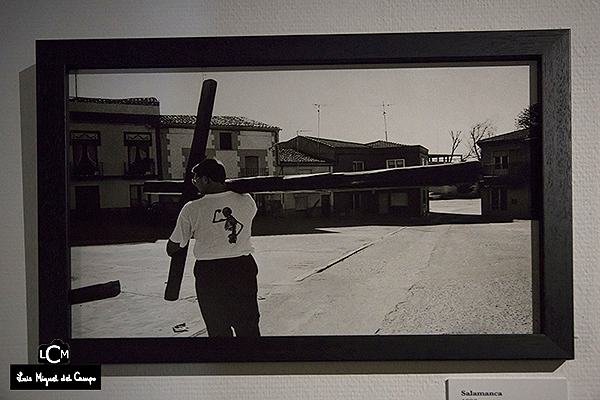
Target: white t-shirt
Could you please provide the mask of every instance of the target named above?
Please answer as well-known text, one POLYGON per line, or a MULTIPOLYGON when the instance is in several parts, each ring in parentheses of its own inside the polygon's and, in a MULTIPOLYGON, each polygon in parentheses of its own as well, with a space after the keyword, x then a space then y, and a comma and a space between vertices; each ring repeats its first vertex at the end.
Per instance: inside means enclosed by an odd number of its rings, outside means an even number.
POLYGON ((257 211, 256 205, 252 197, 248 194, 240 194, 229 191, 219 193, 207 194, 201 198, 185 204, 179 215, 176 226, 170 238, 174 243, 179 243, 181 247, 185 247, 191 238, 195 239, 193 254, 197 260, 207 260, 236 257, 250 254, 254 249, 250 241, 252 221, 257 211))

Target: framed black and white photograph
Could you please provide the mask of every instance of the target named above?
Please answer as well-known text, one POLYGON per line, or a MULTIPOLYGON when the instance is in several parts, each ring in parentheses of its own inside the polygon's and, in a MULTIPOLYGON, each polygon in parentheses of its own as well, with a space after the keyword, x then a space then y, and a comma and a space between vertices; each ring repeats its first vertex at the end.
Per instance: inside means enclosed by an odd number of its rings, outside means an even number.
POLYGON ((58 338, 71 345, 72 362, 90 364, 273 361, 335 361, 549 359, 573 359, 573 332, 570 125, 570 47, 568 30, 81 40, 42 40, 37 42, 38 213, 39 217, 39 340, 42 345, 58 338), (198 232, 177 260, 166 253, 183 204, 198 197, 197 178, 190 169, 204 158, 216 158, 225 168, 227 189, 252 198, 257 214, 245 225, 224 209, 215 210, 212 220, 233 245, 242 231, 251 232, 252 254, 258 266, 256 299, 261 336, 248 337, 232 329, 232 338, 209 335, 195 287, 195 243, 206 232, 198 232))

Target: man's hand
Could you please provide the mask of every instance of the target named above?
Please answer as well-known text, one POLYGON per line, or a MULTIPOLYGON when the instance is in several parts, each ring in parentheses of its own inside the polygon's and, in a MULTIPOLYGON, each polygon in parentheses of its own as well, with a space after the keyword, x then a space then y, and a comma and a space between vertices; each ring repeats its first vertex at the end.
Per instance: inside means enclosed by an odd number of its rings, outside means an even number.
POLYGON ((167 254, 171 257, 181 250, 183 250, 182 249, 179 244, 170 240, 169 239, 167 243, 166 250, 167 254))

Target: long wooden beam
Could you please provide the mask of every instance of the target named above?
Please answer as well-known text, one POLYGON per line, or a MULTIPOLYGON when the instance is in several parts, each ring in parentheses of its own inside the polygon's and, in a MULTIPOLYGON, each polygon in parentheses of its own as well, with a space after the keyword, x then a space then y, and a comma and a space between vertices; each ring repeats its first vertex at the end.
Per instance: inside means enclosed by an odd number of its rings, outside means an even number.
MULTIPOLYGON (((231 190, 242 193, 278 192, 312 190, 357 190, 390 188, 419 187, 453 185, 464 183, 473 183, 479 181, 481 174, 481 164, 476 161, 449 164, 442 164, 353 172, 343 172, 302 175, 274 176, 266 176, 231 179, 226 182, 231 190)), ((170 180, 166 181, 147 181, 144 185, 144 191, 148 193, 175 194, 182 194, 183 181, 170 180)))
MULTIPOLYGON (((179 202, 179 209, 186 203, 198 196, 197 188, 192 183, 193 174, 191 171, 194 166, 206 158, 206 149, 210 127, 216 92, 217 82, 210 79, 203 82, 197 113, 195 128, 189 156, 183 181, 180 184, 178 193, 181 194, 179 202)), ((164 295, 165 300, 174 301, 178 299, 188 251, 188 245, 171 256, 171 258, 168 277, 164 295)))
POLYGON ((206 150, 215 98, 216 94, 217 81, 210 79, 203 81, 197 113, 195 128, 185 172, 182 192, 183 196, 180 200, 180 208, 190 200, 197 196, 197 189, 192 183, 193 173, 191 172, 192 168, 206 158, 206 150))
MULTIPOLYGON (((231 190, 242 193, 277 192, 315 190, 363 190, 367 189, 436 186, 477 182, 480 176, 480 164, 476 162, 466 163, 424 166, 369 171, 328 173, 304 175, 255 177, 228 180, 227 184, 231 190)), ((205 80, 203 85, 199 103, 193 139, 184 177, 182 181, 147 181, 144 185, 144 193, 176 194, 180 196, 179 207, 198 196, 196 187, 192 183, 192 174, 191 169, 205 158, 207 144, 217 84, 215 80, 205 80)), ((187 246, 172 255, 164 298, 171 301, 178 300, 188 250, 187 246)))

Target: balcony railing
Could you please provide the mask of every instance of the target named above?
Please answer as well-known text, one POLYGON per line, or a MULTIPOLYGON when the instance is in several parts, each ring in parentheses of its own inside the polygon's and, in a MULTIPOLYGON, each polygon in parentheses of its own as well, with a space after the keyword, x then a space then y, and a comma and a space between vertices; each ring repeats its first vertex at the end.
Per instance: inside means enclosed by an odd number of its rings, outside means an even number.
POLYGON ((483 165, 483 179, 486 184, 494 184, 517 185, 519 186, 524 185, 529 185, 531 180, 531 166, 529 163, 522 162, 518 163, 510 163, 502 165, 496 164, 483 165))
POLYGON ((99 162, 94 165, 89 164, 81 165, 83 164, 77 165, 71 165, 70 169, 71 171, 71 176, 76 179, 90 179, 104 176, 104 164, 101 162, 99 162))
POLYGON ((267 168, 242 168, 240 172, 240 176, 243 177, 264 176, 268 176, 269 174, 269 169, 267 168))
POLYGON ((154 159, 145 159, 140 161, 132 163, 124 162, 124 175, 129 176, 140 176, 155 175, 156 167, 154 159))
POLYGON ((140 177, 156 175, 156 164, 153 159, 149 159, 145 162, 139 163, 133 163, 123 162, 123 172, 120 174, 112 168, 109 168, 110 172, 106 176, 104 163, 100 162, 93 166, 88 165, 84 167, 72 165, 70 168, 72 177, 79 180, 91 179, 92 180, 113 177, 112 178, 120 176, 125 177, 140 177))
POLYGON ((513 162, 515 163, 499 164, 484 164, 483 169, 483 175, 486 177, 494 177, 511 176, 515 176, 525 174, 529 174, 530 170, 530 164, 523 162, 513 162))

